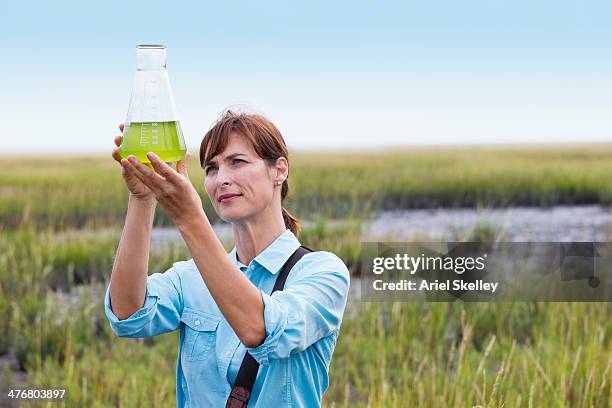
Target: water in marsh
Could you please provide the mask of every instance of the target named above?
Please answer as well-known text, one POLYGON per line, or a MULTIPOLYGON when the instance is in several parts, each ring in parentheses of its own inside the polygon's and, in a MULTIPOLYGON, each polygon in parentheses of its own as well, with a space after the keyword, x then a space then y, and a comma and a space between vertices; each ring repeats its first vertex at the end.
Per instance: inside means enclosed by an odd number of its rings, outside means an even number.
MULTIPOLYGON (((525 207, 515 207, 503 209, 420 209, 385 211, 379 213, 369 221, 362 224, 361 241, 437 241, 468 240, 476 227, 484 225, 499 239, 509 241, 555 242, 560 241, 591 241, 606 242, 612 234, 612 212, 607 207, 597 206, 558 206, 547 208, 525 207)), ((154 228, 152 232, 151 251, 160 250, 170 245, 185 246, 180 234, 176 228, 154 228)), ((234 244, 231 224, 215 224, 214 228, 219 238, 230 246, 234 244)), ((101 235, 110 231, 74 231, 69 234, 83 237, 101 235)), ((359 286, 357 277, 353 277, 351 284, 351 297, 358 296, 359 286)), ((304 226, 308 228, 309 222, 304 220, 304 226)), ((330 223, 342 223, 339 219, 330 223)))
POLYGON ((612 211, 606 207, 593 205, 591 206, 558 206, 547 208, 525 207, 514 207, 503 209, 420 209, 387 211, 379 213, 371 222, 363 226, 361 238, 371 240, 419 240, 423 238, 444 240, 467 239, 476 227, 485 225, 505 241, 518 242, 529 241, 536 242, 579 241, 607 241, 612 234, 612 211))
MULTIPOLYGON (((514 207, 502 209, 472 209, 468 208, 418 209, 383 211, 362 225, 362 240, 393 240, 397 241, 430 239, 439 240, 456 240, 467 239, 475 228, 483 225, 488 227, 503 240, 520 242, 527 241, 543 242, 570 241, 607 241, 612 234, 612 211, 606 207, 593 205, 589 206, 557 206, 548 208, 526 207, 514 207)), ((152 245, 163 245, 182 240, 179 232, 173 228, 154 228, 152 236, 152 245)), ((233 242, 232 227, 228 224, 218 224, 214 227, 219 239, 228 242, 233 242)))

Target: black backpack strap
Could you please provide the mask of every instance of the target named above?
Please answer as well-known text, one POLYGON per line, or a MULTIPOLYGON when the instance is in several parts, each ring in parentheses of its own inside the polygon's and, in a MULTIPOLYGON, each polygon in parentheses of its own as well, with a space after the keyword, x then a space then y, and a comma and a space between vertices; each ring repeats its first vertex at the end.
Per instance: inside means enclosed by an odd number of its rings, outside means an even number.
POLYGON ((281 269, 277 278, 271 294, 278 290, 283 290, 285 283, 290 272, 294 265, 306 254, 314 251, 310 248, 303 246, 299 246, 285 263, 281 269))
MULTIPOLYGON (((250 397, 256 378, 259 367, 259 363, 253 358, 251 354, 247 351, 241 364, 233 387, 226 403, 226 408, 246 408, 248 404, 250 397)), ((284 264, 280 271, 271 294, 278 290, 283 290, 287 278, 294 265, 307 253, 315 251, 307 247, 300 245, 284 264)))

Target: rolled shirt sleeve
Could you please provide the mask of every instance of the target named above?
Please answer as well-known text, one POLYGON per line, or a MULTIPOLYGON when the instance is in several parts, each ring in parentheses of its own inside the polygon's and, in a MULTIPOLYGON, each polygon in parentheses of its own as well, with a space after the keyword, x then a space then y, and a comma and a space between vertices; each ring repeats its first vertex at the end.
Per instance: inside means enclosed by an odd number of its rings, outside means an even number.
POLYGON ((110 284, 107 288, 104 303, 105 313, 113 331, 117 336, 124 337, 138 338, 149 337, 176 330, 179 326, 183 307, 183 302, 180 278, 176 263, 164 273, 155 273, 147 277, 146 290, 146 295, 143 307, 138 310, 126 319, 121 320, 113 314, 110 295, 110 284))
POLYGON ((264 306, 264 314, 266 337, 263 343, 254 348, 245 348, 263 367, 269 365, 272 360, 286 358, 290 355, 304 350, 319 340, 339 329, 346 304, 350 280, 349 273, 344 263, 334 254, 322 251, 315 253, 318 259, 303 269, 297 278, 286 284, 284 291, 277 291, 270 295, 260 290, 264 306), (322 252, 327 256, 321 256, 322 252))

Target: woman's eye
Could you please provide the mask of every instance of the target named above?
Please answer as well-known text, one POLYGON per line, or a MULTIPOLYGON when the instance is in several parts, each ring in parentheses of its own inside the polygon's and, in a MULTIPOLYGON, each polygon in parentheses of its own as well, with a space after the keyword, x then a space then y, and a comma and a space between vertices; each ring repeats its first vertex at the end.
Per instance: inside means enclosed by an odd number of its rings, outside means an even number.
POLYGON ((234 163, 239 163, 237 162, 246 163, 246 161, 241 159, 234 159, 234 161, 233 159, 234 163))
POLYGON ((205 174, 207 174, 211 171, 216 169, 215 168, 211 166, 207 167, 205 170, 205 174))

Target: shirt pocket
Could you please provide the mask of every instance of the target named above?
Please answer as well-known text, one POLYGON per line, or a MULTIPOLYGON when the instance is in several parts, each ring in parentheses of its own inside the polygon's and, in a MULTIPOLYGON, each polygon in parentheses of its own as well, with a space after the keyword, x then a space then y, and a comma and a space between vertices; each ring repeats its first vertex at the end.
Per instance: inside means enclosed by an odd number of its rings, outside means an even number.
POLYGON ((217 316, 204 312, 198 311, 193 309, 185 308, 181 317, 181 321, 185 324, 184 329, 184 342, 182 351, 184 358, 188 361, 197 361, 206 359, 215 348, 216 338, 216 331, 220 320, 217 316))

